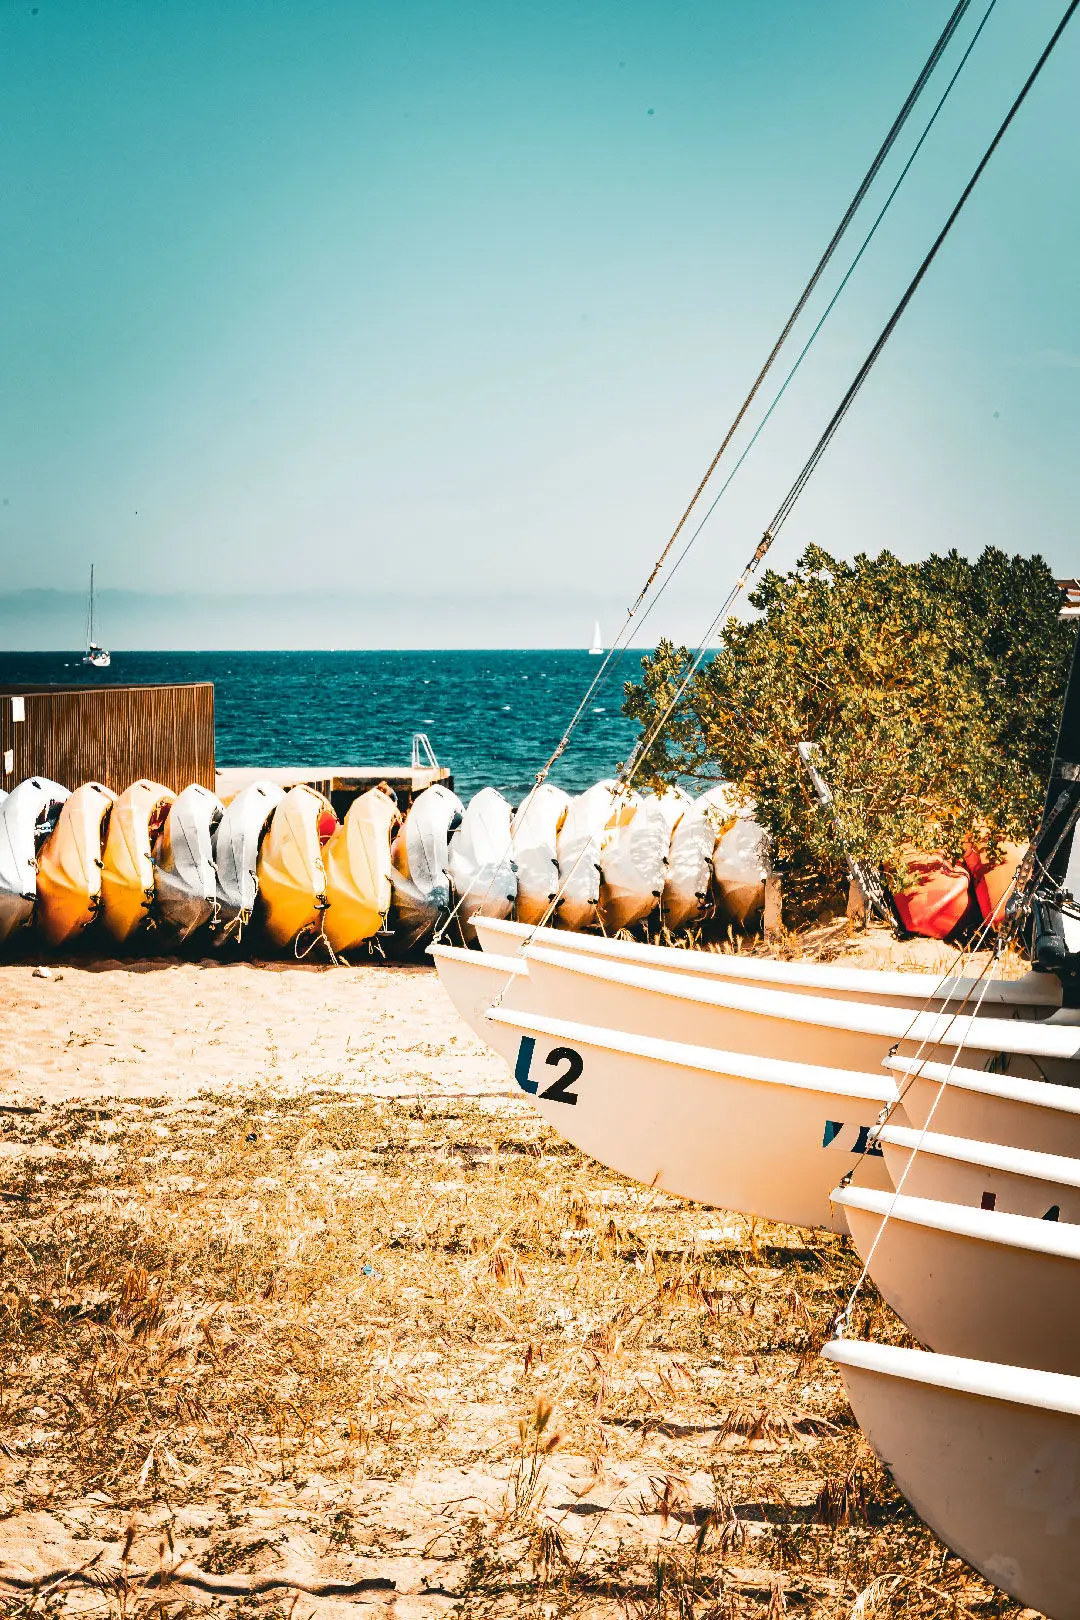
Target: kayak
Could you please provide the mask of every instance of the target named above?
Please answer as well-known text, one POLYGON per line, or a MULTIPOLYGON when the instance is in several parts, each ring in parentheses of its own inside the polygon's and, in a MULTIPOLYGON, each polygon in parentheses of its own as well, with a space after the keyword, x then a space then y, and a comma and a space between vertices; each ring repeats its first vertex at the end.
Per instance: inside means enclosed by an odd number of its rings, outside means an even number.
POLYGON ((216 911, 217 881, 214 863, 213 833, 223 814, 223 806, 215 794, 199 784, 191 784, 180 793, 168 812, 155 852, 155 889, 159 919, 181 942, 213 919, 216 911))
POLYGON ((343 821, 324 848, 323 859, 327 874, 326 891, 329 907, 324 917, 324 932, 334 951, 348 951, 385 929, 392 899, 390 850, 393 833, 401 818, 395 801, 377 786, 358 796, 350 806, 343 821))
POLYGON ((62 806, 56 825, 41 847, 38 860, 36 927, 51 946, 63 946, 73 941, 94 923, 102 907, 103 843, 115 795, 101 783, 88 782, 75 789, 62 806))
POLYGON ((326 870, 321 850, 336 829, 337 819, 327 798, 304 783, 289 789, 275 810, 258 856, 259 918, 267 937, 279 947, 294 944, 303 933, 321 931, 323 915, 328 905, 326 870))
POLYGON ((450 841, 448 849, 448 871, 457 907, 456 917, 466 944, 477 942, 472 917, 481 910, 487 917, 506 918, 511 915, 517 891, 517 876, 511 853, 511 806, 495 788, 484 788, 472 797, 450 841))
POLYGON ((115 799, 110 812, 102 859, 102 913, 107 930, 119 943, 130 940, 152 923, 155 894, 153 850, 175 795, 163 785, 141 778, 130 786, 115 799))
POLYGON ((272 816, 284 796, 284 790, 271 782, 255 782, 241 789, 227 804, 213 835, 213 852, 217 883, 217 943, 229 937, 237 937, 251 919, 258 894, 258 859, 260 847, 272 816))
POLYGON ((463 817, 464 805, 452 791, 436 783, 416 796, 392 845, 392 939, 389 945, 394 955, 402 955, 426 945, 450 910, 449 839, 463 817))
POLYGON ((0 806, 0 940, 6 940, 17 929, 29 923, 33 915, 37 891, 37 856, 39 847, 54 828, 62 805, 68 796, 68 790, 46 778, 33 777, 23 781, 8 793, 0 806))

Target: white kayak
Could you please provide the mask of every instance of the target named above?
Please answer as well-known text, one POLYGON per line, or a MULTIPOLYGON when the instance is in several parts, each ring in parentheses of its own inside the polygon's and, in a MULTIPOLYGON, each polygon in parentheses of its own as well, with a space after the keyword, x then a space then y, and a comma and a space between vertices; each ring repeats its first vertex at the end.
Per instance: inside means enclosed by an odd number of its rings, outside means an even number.
MULTIPOLYGON (((959 1064, 975 1068, 996 1064, 1006 1055, 1014 1069, 1068 1083, 1080 1079, 1080 1027, 937 1012, 923 1012, 788 992, 746 983, 707 981, 693 975, 665 972, 566 950, 546 950, 533 946, 525 953, 526 976, 519 976, 507 991, 506 1007, 522 1006, 549 1017, 714 1048, 865 1071, 875 1070, 895 1047, 901 1055, 951 1060, 956 1049, 959 1064)), ((438 961, 440 975, 460 1011, 476 999, 472 986, 461 1004, 454 982, 464 968, 438 961)), ((474 955, 477 976, 484 974, 484 954, 474 955)))
POLYGON ((240 932, 251 920, 258 895, 258 860, 261 844, 274 812, 284 797, 284 790, 272 782, 255 782, 241 789, 226 806, 213 834, 213 858, 216 871, 217 929, 219 942, 240 932))
POLYGON ((154 881, 156 905, 160 922, 182 941, 214 918, 217 906, 217 875, 214 860, 214 833, 222 817, 223 806, 215 794, 199 784, 191 784, 178 795, 170 807, 154 852, 154 881))
POLYGON ((832 1340, 822 1354, 840 1370, 855 1418, 914 1510, 953 1551, 1012 1597, 1054 1620, 1080 1620, 1080 1378, 855 1340, 832 1340))
POLYGON ((561 895, 555 915, 557 926, 568 929, 578 930, 595 926, 601 883, 601 858, 609 827, 617 813, 614 798, 614 781, 604 780, 583 793, 571 799, 556 841, 561 895))
MULTIPOLYGON (((875 1142, 881 1149, 891 1184, 910 1197, 1080 1224, 1080 1159, 1057 1152, 1022 1149, 997 1141, 986 1141, 889 1124, 876 1133, 875 1142)), ((1046 1141, 1058 1142, 1057 1134, 1048 1128, 1046 1141)))
MULTIPOLYGON (((863 1153, 869 1130, 895 1090, 884 1077, 714 1051, 496 1009, 490 1017, 519 1088, 565 1139, 620 1173, 673 1194, 778 1221, 847 1230, 829 1203, 834 1181, 863 1153)), ((889 1186, 881 1155, 862 1157, 864 1182, 881 1189, 889 1186)))
POLYGON ((997 1016, 1043 1018, 1060 1009, 1061 982, 1049 974, 1029 973, 1019 980, 992 979, 988 982, 921 972, 911 973, 828 964, 778 960, 769 957, 656 945, 526 925, 508 920, 479 918, 476 925, 481 947, 498 955, 518 954, 528 942, 545 949, 573 951, 605 960, 627 962, 671 972, 682 972, 710 979, 757 983, 764 986, 851 1001, 863 1001, 918 1010, 929 1004, 974 1012, 997 1016))
POLYGON ((625 798, 600 854, 601 883, 597 917, 605 933, 615 933, 645 921, 658 909, 664 890, 674 805, 652 793, 625 798))
MULTIPOLYGON (((832 1199, 844 1217, 857 1250, 883 1298, 922 1344, 941 1353, 963 1356, 977 1354, 998 1362, 1080 1375, 1080 1228, 1057 1220, 1011 1214, 884 1192, 862 1184, 835 1189, 832 1199)), ((1050 1184, 1047 1199, 1056 1198, 1050 1184)))
POLYGON ((570 803, 569 796, 559 788, 545 781, 532 789, 515 814, 511 823, 512 852, 517 871, 516 913, 519 923, 526 925, 537 924, 545 917, 557 894, 559 878, 557 846, 559 833, 570 803))
POLYGON ((764 907, 766 883, 772 869, 770 835, 750 814, 740 813, 729 828, 716 841, 713 857, 713 873, 716 897, 717 917, 739 929, 751 929, 757 925, 764 907))
POLYGON ((474 915, 479 911, 496 918, 508 918, 512 912, 517 891, 517 874, 512 857, 511 806, 496 789, 488 787, 481 790, 471 798, 448 845, 448 870, 456 907, 456 917, 465 943, 475 943, 474 915))
POLYGON ((8 939, 15 930, 31 922, 37 893, 37 851, 52 830, 69 791, 44 777, 32 777, 21 782, 7 794, 0 804, 0 941, 8 939))
POLYGON ((424 946, 450 910, 449 839, 461 820, 465 808, 454 792, 436 783, 419 794, 413 802, 391 848, 393 906, 391 916, 391 949, 396 956, 424 946))
POLYGON ((689 802, 672 830, 661 910, 661 920, 671 930, 687 929, 705 920, 712 914, 713 857, 718 835, 716 810, 699 800, 689 802))

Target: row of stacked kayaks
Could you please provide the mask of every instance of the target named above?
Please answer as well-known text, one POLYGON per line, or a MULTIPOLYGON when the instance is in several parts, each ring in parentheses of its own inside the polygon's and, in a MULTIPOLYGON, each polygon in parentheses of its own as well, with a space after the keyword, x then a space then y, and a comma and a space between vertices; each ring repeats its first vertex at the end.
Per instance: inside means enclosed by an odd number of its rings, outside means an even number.
POLYGON ((263 942, 285 948, 321 936, 335 952, 347 952, 378 936, 383 948, 399 955, 423 947, 453 910, 464 939, 474 942, 473 912, 538 922, 552 910, 558 927, 614 932, 653 917, 678 930, 714 914, 740 927, 760 912, 768 870, 768 837, 723 786, 695 800, 677 789, 660 795, 619 792, 605 781, 574 797, 547 783, 535 789, 516 812, 495 789, 482 789, 466 805, 448 788, 436 784, 417 796, 403 820, 391 794, 377 787, 356 797, 340 823, 328 799, 304 783, 286 791, 269 781, 248 784, 226 803, 197 783, 176 794, 157 783, 140 779, 118 795, 94 781, 74 790, 35 776, 0 797, 0 941, 29 925, 54 949, 69 946, 95 927, 116 943, 134 942, 155 928, 158 938, 185 941, 203 933, 219 942, 238 938, 252 924, 263 942))
POLYGON ((926 1350, 835 1336, 824 1350, 842 1373, 856 1417, 914 1507, 947 1544, 1010 1594, 1055 1620, 1080 1620, 1080 1014, 1062 1009, 1062 983, 1052 974, 962 980, 703 952, 549 929, 474 915, 481 951, 432 946, 440 977, 466 1022, 505 1060, 516 1083, 548 1122, 579 1148, 645 1185, 766 1218, 849 1233, 877 1288, 926 1350))

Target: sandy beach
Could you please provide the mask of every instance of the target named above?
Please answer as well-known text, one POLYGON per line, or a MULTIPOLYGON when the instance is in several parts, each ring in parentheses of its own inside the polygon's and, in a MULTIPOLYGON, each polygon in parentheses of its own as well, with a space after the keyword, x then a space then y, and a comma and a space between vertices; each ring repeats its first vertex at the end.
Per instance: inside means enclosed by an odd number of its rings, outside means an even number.
MULTIPOLYGON (((903 1604, 859 1612, 934 1617, 944 1596, 979 1614, 991 1592, 916 1523, 853 1426, 836 1378, 815 1353, 857 1268, 843 1241, 690 1205, 623 1181, 561 1142, 513 1092, 506 1068, 462 1026, 429 967, 145 961, 0 966, 3 1019, 0 1173, 4 1274, 0 1295, 4 1388, 0 1411, 0 1577, 12 1615, 45 1588, 51 1614, 344 1614, 372 1606, 409 1620, 436 1615, 715 1615, 772 1619, 789 1612, 844 1620, 874 1581, 903 1581, 903 1604)), ((904 1334, 867 1289, 856 1325, 902 1343, 904 1334)), ((890 948, 871 937, 860 948, 870 961, 890 948)), ((930 952, 916 947, 906 965, 933 966, 930 952)))

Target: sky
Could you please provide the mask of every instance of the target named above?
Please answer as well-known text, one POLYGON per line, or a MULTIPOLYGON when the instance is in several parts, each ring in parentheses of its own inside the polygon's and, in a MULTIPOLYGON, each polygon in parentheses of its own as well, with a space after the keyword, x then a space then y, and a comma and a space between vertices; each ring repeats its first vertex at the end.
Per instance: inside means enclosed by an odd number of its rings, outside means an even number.
MULTIPOLYGON (((103 638, 117 646, 544 646, 586 644, 597 616, 609 637, 674 525, 952 7, 948 0, 698 0, 374 5, 367 0, 0 0, 0 646, 78 646, 89 562, 96 562, 103 638)), ((1041 551, 1060 573, 1080 573, 1076 520, 1080 389, 1079 20, 1058 48, 776 545, 772 561, 786 568, 811 539, 842 556, 889 547, 908 559, 946 548, 1041 551)), ((966 69, 874 242, 788 394, 639 639, 696 640, 783 496, 1064 9, 1064 0, 998 0, 966 69)), ((873 196, 882 200, 944 85, 935 79, 873 196)), ((975 0, 944 68, 950 73, 988 0, 975 0)), ((819 314, 860 239, 856 230, 813 308, 819 314)))

